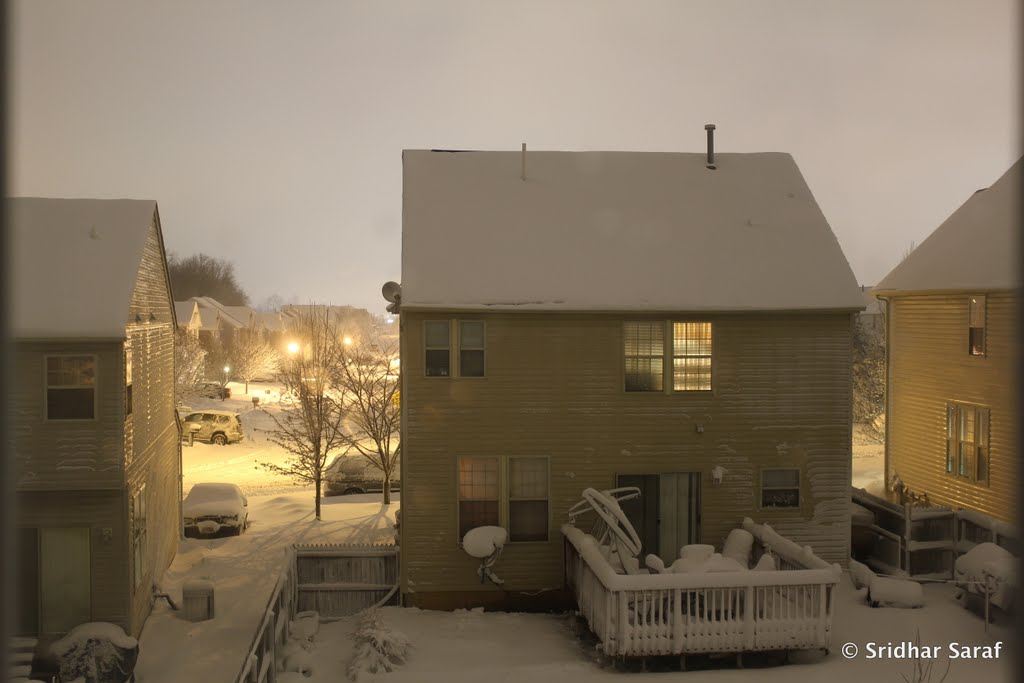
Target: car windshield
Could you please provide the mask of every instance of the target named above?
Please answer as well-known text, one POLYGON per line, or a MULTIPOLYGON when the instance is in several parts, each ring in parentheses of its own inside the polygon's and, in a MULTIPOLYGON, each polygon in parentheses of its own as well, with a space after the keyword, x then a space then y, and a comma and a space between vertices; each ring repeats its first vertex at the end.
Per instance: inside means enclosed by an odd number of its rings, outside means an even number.
POLYGON ((185 418, 185 422, 200 422, 204 416, 202 414, 191 414, 185 418))

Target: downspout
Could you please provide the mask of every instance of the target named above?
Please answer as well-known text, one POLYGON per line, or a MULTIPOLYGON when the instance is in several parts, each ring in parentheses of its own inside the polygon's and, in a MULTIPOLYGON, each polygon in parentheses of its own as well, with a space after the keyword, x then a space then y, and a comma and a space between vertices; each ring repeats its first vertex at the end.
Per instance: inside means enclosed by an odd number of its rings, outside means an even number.
POLYGON ((890 469, 890 408, 891 402, 890 398, 892 385, 891 368, 891 328, 892 307, 889 297, 878 296, 879 300, 884 302, 885 308, 884 320, 885 324, 885 377, 886 381, 884 414, 885 418, 883 468, 884 477, 883 486, 883 494, 888 494, 890 489, 891 474, 890 469))

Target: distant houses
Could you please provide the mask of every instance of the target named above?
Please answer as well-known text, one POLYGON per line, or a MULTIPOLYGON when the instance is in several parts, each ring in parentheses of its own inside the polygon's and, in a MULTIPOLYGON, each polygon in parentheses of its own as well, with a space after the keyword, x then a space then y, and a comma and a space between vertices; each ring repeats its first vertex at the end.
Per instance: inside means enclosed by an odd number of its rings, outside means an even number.
POLYGON ((1005 522, 1014 522, 1019 471, 1019 408, 1015 398, 1014 363, 1019 346, 1017 313, 1020 281, 1016 261, 1020 246, 1022 161, 1018 161, 990 187, 976 192, 874 288, 874 294, 887 303, 888 342, 886 445, 886 473, 890 486, 937 504, 975 510, 1005 522))
POLYGON ((713 163, 702 154, 599 152, 458 152, 406 150, 403 154, 403 252, 401 293, 402 447, 401 589, 406 604, 429 607, 540 603, 554 599, 564 582, 564 543, 559 528, 585 488, 640 487, 643 497, 622 507, 641 537, 643 549, 670 562, 687 543, 717 544, 747 516, 763 521, 830 561, 845 562, 850 544, 851 332, 865 301, 844 254, 791 156, 787 154, 720 154, 713 163), (477 561, 459 546, 469 529, 499 525, 510 533, 497 568, 506 584, 480 583, 477 561))
POLYGON ((19 198, 8 200, 11 254, 9 262, 13 378, 8 405, 15 475, 18 569, 16 627, 18 634, 49 640, 87 621, 113 622, 137 637, 152 607, 153 591, 176 552, 181 528, 180 431, 173 400, 175 308, 172 304, 159 216, 155 201, 19 198))

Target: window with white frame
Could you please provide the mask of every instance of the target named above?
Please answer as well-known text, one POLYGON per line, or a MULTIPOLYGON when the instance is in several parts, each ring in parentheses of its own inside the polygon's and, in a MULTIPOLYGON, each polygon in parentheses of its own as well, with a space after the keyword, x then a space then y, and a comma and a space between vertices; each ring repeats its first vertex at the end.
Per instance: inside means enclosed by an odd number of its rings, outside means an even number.
POLYGON ((134 585, 138 589, 145 573, 147 527, 146 512, 146 488, 144 484, 131 498, 132 528, 132 547, 134 585))
POLYGON ((986 356, 985 322, 986 314, 986 300, 985 296, 972 296, 969 300, 969 354, 975 356, 986 356))
POLYGON ((459 458, 459 540, 470 530, 480 526, 500 526, 509 530, 509 542, 549 541, 549 471, 548 458, 533 456, 474 457, 459 458))
POLYGON ((483 377, 485 373, 485 327, 483 321, 459 321, 459 375, 463 377, 483 377))
POLYGON ((91 355, 55 355, 46 357, 46 419, 54 420, 95 419, 96 357, 91 355))
POLYGON ((451 375, 451 366, 450 351, 451 345, 449 320, 441 321, 425 321, 424 325, 425 341, 425 375, 429 377, 446 377, 451 375))
POLYGON ((712 324, 708 322, 673 322, 673 390, 678 391, 711 391, 712 355, 712 324))
POLYGON ((459 537, 460 541, 467 531, 480 526, 499 526, 499 474, 498 467, 499 461, 497 457, 459 458, 459 537))
POLYGON ((623 331, 624 335, 625 388, 626 392, 662 392, 664 387, 664 336, 665 326, 663 321, 630 321, 624 323, 623 331))
POLYGON ((125 417, 131 415, 133 404, 133 394, 132 390, 133 382, 132 374, 133 372, 133 364, 131 340, 130 339, 125 342, 124 347, 125 381, 125 417))
POLYGON ((509 457, 509 541, 548 541, 549 522, 548 505, 548 459, 541 457, 509 457))
POLYGON ((799 468, 762 468, 761 473, 761 508, 796 508, 800 506, 800 485, 801 473, 799 468))
POLYGON ((946 452, 946 472, 982 484, 988 484, 990 473, 989 450, 989 432, 990 412, 988 408, 967 404, 951 403, 946 406, 947 423, 946 428, 947 447, 946 452))

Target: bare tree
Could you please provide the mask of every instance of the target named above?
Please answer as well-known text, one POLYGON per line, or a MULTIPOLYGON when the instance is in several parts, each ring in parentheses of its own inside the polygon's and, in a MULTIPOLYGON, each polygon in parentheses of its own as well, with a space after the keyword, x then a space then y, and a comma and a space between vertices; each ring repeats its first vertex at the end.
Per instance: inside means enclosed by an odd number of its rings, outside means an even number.
POLYGON ((180 301, 197 296, 209 296, 226 305, 242 306, 248 304, 248 297, 237 281, 233 263, 200 253, 182 259, 173 253, 168 257, 168 273, 175 300, 180 301))
POLYGON ((364 344, 342 345, 345 360, 337 369, 335 382, 343 403, 346 416, 346 431, 342 436, 347 452, 356 451, 383 474, 383 503, 390 504, 390 484, 401 456, 399 393, 400 384, 397 372, 398 351, 395 345, 364 344))
POLYGON ((207 353, 196 338, 181 330, 177 330, 175 334, 174 345, 175 356, 174 361, 175 380, 174 387, 174 395, 176 403, 184 401, 186 397, 195 392, 205 377, 205 362, 207 353))
POLYGON ((343 427, 345 411, 339 396, 333 387, 333 378, 342 362, 342 346, 338 343, 336 327, 324 313, 312 308, 301 316, 298 327, 303 349, 282 362, 280 375, 285 391, 293 398, 294 406, 277 414, 265 410, 276 426, 268 431, 269 440, 289 452, 290 456, 284 466, 268 463, 260 463, 266 469, 315 486, 315 514, 317 520, 321 519, 321 491, 329 454, 347 445, 343 427))
POLYGON ((280 360, 278 354, 262 335, 254 330, 249 330, 246 334, 240 335, 236 340, 230 353, 231 360, 230 365, 233 369, 234 375, 245 383, 245 393, 248 394, 248 386, 250 381, 276 373, 280 360))
POLYGON ((885 413, 886 376, 884 315, 881 319, 882 324, 877 326, 869 326, 858 321, 854 324, 853 337, 853 413, 854 421, 863 424, 876 439, 881 438, 878 427, 879 418, 885 413))

